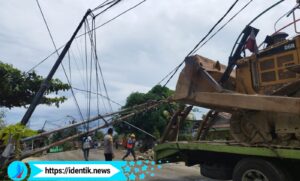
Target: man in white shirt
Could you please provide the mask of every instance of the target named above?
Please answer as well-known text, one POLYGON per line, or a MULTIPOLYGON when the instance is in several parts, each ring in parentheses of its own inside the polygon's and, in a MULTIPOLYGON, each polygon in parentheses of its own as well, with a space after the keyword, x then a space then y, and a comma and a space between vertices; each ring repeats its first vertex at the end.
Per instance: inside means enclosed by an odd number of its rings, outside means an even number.
POLYGON ((92 140, 91 136, 88 135, 84 137, 83 136, 82 150, 83 148, 84 158, 87 162, 88 160, 89 155, 89 151, 90 149, 92 144, 92 140))
POLYGON ((109 128, 107 133, 104 138, 104 151, 105 161, 112 161, 113 157, 114 159, 113 146, 113 129, 111 128, 109 128))

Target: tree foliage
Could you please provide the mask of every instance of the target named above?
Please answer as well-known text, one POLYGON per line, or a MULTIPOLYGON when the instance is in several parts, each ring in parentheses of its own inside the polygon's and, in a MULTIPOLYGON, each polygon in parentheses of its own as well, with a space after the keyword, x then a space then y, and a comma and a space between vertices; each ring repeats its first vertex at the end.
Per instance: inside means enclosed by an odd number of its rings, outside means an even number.
POLYGON ((101 130, 97 130, 99 131, 96 131, 94 135, 93 140, 99 140, 97 141, 102 140, 104 139, 104 134, 101 130))
MULTIPOLYGON (((164 130, 169 120, 170 116, 178 108, 179 104, 163 104, 154 110, 150 110, 150 111, 139 114, 128 120, 132 124, 142 129, 151 134, 155 135, 156 138, 159 138, 164 130)), ((173 91, 165 87, 158 85, 154 87, 148 92, 144 93, 134 92, 128 96, 125 106, 122 108, 126 108, 141 104, 151 100, 158 100, 166 98, 172 95, 173 91)), ((119 123, 121 124, 114 125, 114 129, 120 134, 126 134, 135 133, 138 139, 146 139, 150 137, 147 135, 124 123, 119 123)))
POLYGON ((0 130, 0 138, 2 142, 3 140, 4 145, 8 144, 8 142, 11 136, 12 139, 15 143, 16 148, 15 149, 15 153, 17 158, 19 157, 21 153, 21 149, 20 140, 23 138, 35 135, 37 132, 30 129, 25 126, 20 124, 21 123, 18 123, 14 125, 10 125, 0 130))
MULTIPOLYGON (((41 84, 43 80, 42 76, 36 74, 34 71, 29 73, 22 72, 11 65, 0 62, 0 107, 8 107, 8 108, 25 106, 31 103, 32 99, 39 89, 41 84)), ((45 104, 49 105, 54 104, 57 106, 66 100, 66 97, 62 96, 63 97, 45 97, 52 93, 58 94, 58 91, 65 91, 70 88, 68 84, 64 84, 58 79, 52 79, 49 87, 45 93, 40 103, 41 104, 45 104)))
MULTIPOLYGON (((54 143, 59 141, 65 138, 78 134, 78 130, 77 127, 72 127, 67 129, 66 129, 53 133, 50 137, 50 143, 54 143)), ((74 142, 76 139, 73 140, 68 142, 64 142, 61 146, 62 146, 64 151, 74 149, 75 147, 75 142, 74 142)), ((72 124, 76 124, 76 122, 77 121, 73 120, 68 123, 72 124)))

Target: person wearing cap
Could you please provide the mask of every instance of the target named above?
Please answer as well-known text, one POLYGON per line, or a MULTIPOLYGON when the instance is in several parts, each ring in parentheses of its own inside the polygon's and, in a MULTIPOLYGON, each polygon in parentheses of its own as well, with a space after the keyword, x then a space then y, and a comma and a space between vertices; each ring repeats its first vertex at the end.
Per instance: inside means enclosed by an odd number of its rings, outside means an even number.
POLYGON ((134 150, 136 139, 135 140, 135 135, 133 134, 131 134, 130 137, 127 142, 126 149, 127 147, 127 152, 123 158, 122 159, 122 160, 126 160, 124 159, 129 156, 130 152, 134 158, 135 162, 136 160, 136 156, 134 150))

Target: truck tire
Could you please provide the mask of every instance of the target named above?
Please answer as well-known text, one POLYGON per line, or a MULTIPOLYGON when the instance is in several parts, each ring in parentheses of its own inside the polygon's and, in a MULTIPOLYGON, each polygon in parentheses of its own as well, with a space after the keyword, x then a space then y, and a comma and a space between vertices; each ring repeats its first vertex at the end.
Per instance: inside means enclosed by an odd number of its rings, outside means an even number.
POLYGON ((271 162, 266 160, 260 159, 247 158, 242 160, 238 162, 234 169, 233 174, 233 181, 250 181, 254 180, 271 181, 289 181, 291 180, 285 172, 279 167, 275 164, 271 162))
POLYGON ((227 164, 221 163, 215 163, 211 164, 207 163, 202 163, 204 164, 200 164, 201 169, 200 170, 201 175, 209 178, 223 180, 230 180, 232 179, 233 167, 233 166, 227 164))

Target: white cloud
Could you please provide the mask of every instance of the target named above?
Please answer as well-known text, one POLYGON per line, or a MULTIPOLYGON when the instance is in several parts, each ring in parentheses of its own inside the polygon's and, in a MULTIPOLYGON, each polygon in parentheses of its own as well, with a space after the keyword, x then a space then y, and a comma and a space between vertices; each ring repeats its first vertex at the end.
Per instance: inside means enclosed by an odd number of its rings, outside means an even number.
MULTIPOLYGON (((107 85, 110 97, 115 100, 124 104, 127 96, 134 91, 147 92, 172 69, 182 61, 185 56, 225 12, 235 0, 226 1, 212 0, 208 1, 190 0, 148 0, 147 2, 97 31, 97 45, 103 72, 107 85)), ((9 63, 22 70, 26 71, 50 54, 54 49, 35 1, 27 1, 12 0, 0 2, 0 60, 9 63)), ((101 3, 97 0, 44 0, 40 2, 57 46, 63 45, 71 36, 86 10, 101 3)), ((264 9, 271 5, 275 1, 255 1, 203 48, 198 53, 213 59, 226 63, 233 44, 238 35, 248 22, 264 9)), ((70 93, 62 93, 70 98, 59 108, 39 105, 32 118, 32 125, 38 127, 42 125, 44 120, 51 120, 68 115, 78 116, 76 107, 70 93)), ((83 45, 84 39, 80 38, 75 41, 72 47, 72 82, 74 87, 83 88, 85 70, 82 63, 84 47, 83 45)), ((266 35, 274 32, 273 27, 274 22, 284 13, 292 8, 294 4, 286 1, 279 6, 275 8, 253 24, 261 29, 258 40, 262 41, 266 35)), ((122 2, 121 4, 97 19, 97 26, 139 1, 132 0, 122 2)), ((7 112, 7 120, 11 123, 19 121, 24 114, 25 108, 15 108, 7 112)), ((47 75, 57 57, 56 54, 36 69, 39 74, 47 75)), ((75 90, 79 103, 83 109, 86 104, 85 95, 75 90)), ((228 17, 232 15, 248 1, 244 0, 239 2, 234 10, 228 17)), ((63 72, 60 68, 55 76, 66 82, 63 72)), ((174 89, 178 75, 177 73, 168 86, 174 89)), ((277 27, 281 27, 292 20, 281 20, 277 27)), ((69 63, 65 59, 64 64, 67 68, 69 63)), ((92 103, 96 104, 94 96, 92 103)), ((96 110, 94 105, 92 112, 96 110)), ((95 83, 92 89, 95 90, 95 83)))

